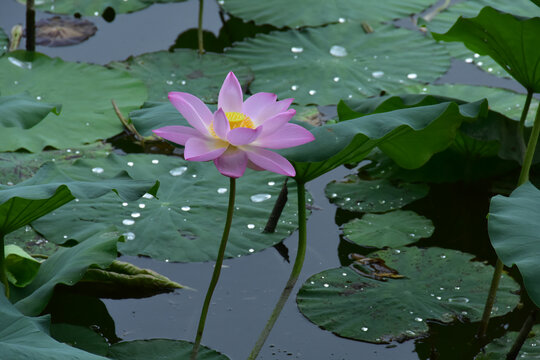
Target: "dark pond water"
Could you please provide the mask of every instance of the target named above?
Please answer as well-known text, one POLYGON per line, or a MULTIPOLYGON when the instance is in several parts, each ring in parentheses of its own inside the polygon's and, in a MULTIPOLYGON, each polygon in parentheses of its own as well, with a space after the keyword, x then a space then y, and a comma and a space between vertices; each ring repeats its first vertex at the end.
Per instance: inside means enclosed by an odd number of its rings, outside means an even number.
MULTIPOLYGON (((232 359, 246 358, 277 299, 287 279, 292 267, 274 247, 259 253, 225 261, 221 279, 214 295, 202 344, 227 354, 232 359)), ((432 334, 429 338, 386 346, 369 344, 340 338, 308 321, 297 309, 294 296, 291 296, 260 355, 259 359, 356 359, 399 360, 436 358, 441 359, 466 359, 470 356, 464 349, 476 330, 476 324, 458 324, 450 326, 432 325, 432 334)), ((213 263, 198 263, 176 264, 156 261, 146 258, 122 257, 136 265, 153 269, 178 282, 197 290, 183 290, 146 299, 120 300, 104 300, 108 310, 114 319, 117 336, 125 340, 153 338, 169 338, 193 340, 204 296, 213 268, 213 263)), ((131 55, 167 49, 181 32, 196 27, 197 0, 182 3, 154 5, 142 11, 126 15, 118 14, 111 24, 100 18, 91 18, 98 28, 96 35, 80 45, 62 48, 46 48, 38 46, 37 51, 72 61, 82 61, 105 64, 113 60, 122 60, 131 55)), ((434 236, 438 245, 465 250, 492 261, 492 253, 485 230, 485 216, 488 204, 488 195, 483 185, 466 185, 438 186, 433 188, 430 197, 409 207, 434 220, 438 229, 434 236), (432 213, 444 196, 452 196, 454 205, 444 212, 432 213), (471 210, 467 215, 462 212, 463 207, 471 210), (452 222, 436 219, 452 218, 452 222), (454 226, 456 217, 461 226, 454 226)), ((340 225, 356 215, 338 210, 324 196, 324 186, 332 180, 342 178, 353 170, 340 168, 308 184, 308 188, 320 210, 314 210, 308 222, 308 246, 305 264, 294 293, 308 277, 322 270, 340 266, 346 260, 342 254, 361 250, 340 239, 340 225)), ((451 71, 438 82, 480 83, 521 90, 513 81, 497 79, 461 62, 454 62, 451 71)), ((7 31, 15 24, 24 22, 24 7, 13 0, 2 0, 0 6, 0 26, 7 31)), ((205 28, 217 33, 221 25, 217 4, 207 0, 204 19, 205 28)), ((493 329, 499 329, 509 322, 514 329, 520 319, 508 317, 494 321, 493 329)), ((296 253, 296 233, 283 242, 293 259, 296 253)), ((50 15, 38 13, 37 20, 50 15)), ((237 186, 243 186, 241 178, 237 186)))

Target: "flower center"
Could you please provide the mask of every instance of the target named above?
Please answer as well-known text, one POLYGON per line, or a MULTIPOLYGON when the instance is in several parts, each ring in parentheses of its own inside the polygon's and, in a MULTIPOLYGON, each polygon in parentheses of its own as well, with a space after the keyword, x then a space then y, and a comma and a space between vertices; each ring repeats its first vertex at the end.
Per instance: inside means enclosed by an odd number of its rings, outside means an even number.
MULTIPOLYGON (((246 128, 254 129, 255 126, 251 119, 246 115, 242 113, 238 112, 226 112, 225 114, 227 119, 229 122, 230 129, 241 128, 241 127, 246 128)), ((215 132, 213 122, 209 128, 210 134, 215 138, 219 138, 215 132)))

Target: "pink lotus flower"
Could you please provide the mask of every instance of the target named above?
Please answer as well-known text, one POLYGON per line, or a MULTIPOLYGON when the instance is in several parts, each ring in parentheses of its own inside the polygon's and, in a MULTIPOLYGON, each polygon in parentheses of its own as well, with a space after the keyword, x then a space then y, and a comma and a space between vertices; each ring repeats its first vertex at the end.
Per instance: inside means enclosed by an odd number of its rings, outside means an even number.
POLYGON ((270 93, 258 93, 251 96, 244 103, 241 86, 234 74, 230 71, 221 88, 218 99, 218 110, 213 114, 201 100, 189 93, 177 92, 170 92, 168 98, 178 111, 182 114, 192 127, 180 126, 168 126, 153 130, 156 135, 175 143, 185 146, 184 159, 192 161, 206 161, 213 160, 219 172, 228 177, 237 178, 243 175, 247 166, 256 170, 265 170, 289 176, 295 176, 295 170, 291 163, 281 155, 266 149, 279 149, 297 146, 314 140, 314 136, 309 131, 298 125, 288 123, 297 111, 288 108, 294 99, 277 100, 277 95, 270 93))

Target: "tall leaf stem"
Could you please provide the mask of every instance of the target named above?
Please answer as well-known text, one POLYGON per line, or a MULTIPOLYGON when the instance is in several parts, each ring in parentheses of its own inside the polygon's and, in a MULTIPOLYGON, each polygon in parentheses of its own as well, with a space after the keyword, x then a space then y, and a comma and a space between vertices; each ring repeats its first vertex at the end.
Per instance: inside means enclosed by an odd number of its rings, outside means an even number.
POLYGON ((9 284, 7 279, 5 263, 5 253, 4 234, 0 234, 0 282, 4 285, 5 289, 5 294, 8 299, 9 297, 9 284))
MULTIPOLYGON (((517 188, 529 180, 529 174, 535 152, 539 134, 540 134, 540 106, 539 106, 536 114, 532 132, 527 146, 517 186, 517 188)), ((496 264, 489 292, 484 309, 483 315, 478 335, 481 339, 485 336, 488 326, 490 316, 495 299, 498 286, 503 269, 503 264, 498 257, 496 264)), ((521 119, 522 120, 526 118, 530 102, 524 108, 521 119)))
POLYGON ((204 0, 199 0, 199 4, 198 25, 198 33, 197 31, 198 39, 198 49, 199 55, 200 55, 204 54, 203 33, 203 18, 204 0))
POLYGON ((26 0, 26 50, 33 52, 35 51, 35 7, 34 0, 26 0))
POLYGON ((307 244, 306 210, 305 187, 304 182, 296 180, 297 184, 298 206, 298 222, 299 226, 298 237, 298 246, 297 255, 289 278, 272 313, 258 339, 247 360, 252 360, 256 359, 260 351, 271 331, 284 306, 290 295, 295 285, 303 266, 307 244))
POLYGON ((209 287, 207 291, 199 322, 195 341, 190 359, 195 360, 197 357, 204 330, 206 318, 213 293, 218 282, 223 262, 226 247, 232 222, 232 220, 234 209, 236 186, 236 178, 230 178, 230 184, 229 199, 226 220, 218 253, 213 273, 209 287))
POLYGON ((522 156, 524 156, 525 152, 526 152, 524 132, 525 123, 531 102, 533 94, 532 90, 528 90, 525 102, 520 119, 518 130, 518 139, 522 156))
POLYGON ((536 321, 537 307, 531 311, 529 315, 525 321, 511 349, 507 355, 505 360, 515 360, 517 357, 521 348, 528 337, 529 334, 536 321))

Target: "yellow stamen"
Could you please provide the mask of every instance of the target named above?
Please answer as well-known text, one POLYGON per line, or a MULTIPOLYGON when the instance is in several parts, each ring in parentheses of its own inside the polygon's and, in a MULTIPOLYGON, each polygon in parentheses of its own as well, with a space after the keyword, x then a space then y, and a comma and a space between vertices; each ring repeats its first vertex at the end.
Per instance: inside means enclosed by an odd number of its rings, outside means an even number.
MULTIPOLYGON (((227 119, 229 122, 230 129, 241 128, 241 127, 246 128, 254 129, 255 126, 251 119, 246 115, 242 113, 238 112, 226 112, 225 114, 227 119)), ((213 122, 209 128, 210 134, 215 138, 219 138, 215 132, 213 122)))

